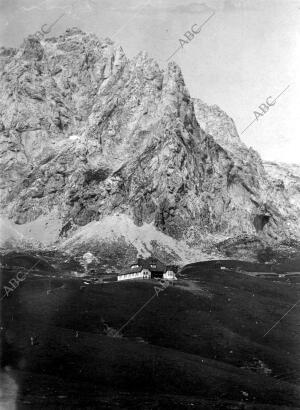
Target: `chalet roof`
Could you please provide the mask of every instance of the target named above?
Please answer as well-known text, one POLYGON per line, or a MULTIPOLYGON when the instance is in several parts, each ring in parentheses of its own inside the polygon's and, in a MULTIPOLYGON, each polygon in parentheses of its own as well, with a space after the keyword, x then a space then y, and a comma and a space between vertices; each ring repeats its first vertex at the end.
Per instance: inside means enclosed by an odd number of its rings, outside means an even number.
POLYGON ((161 272, 165 273, 167 270, 171 270, 175 273, 177 272, 178 268, 178 266, 174 265, 167 265, 163 264, 160 260, 151 257, 146 259, 140 258, 138 258, 136 263, 131 264, 131 267, 128 268, 123 272, 119 275, 124 275, 132 273, 136 273, 140 272, 144 269, 148 269, 152 272, 161 272))
POLYGON ((174 272, 175 273, 179 272, 178 271, 178 266, 176 265, 167 265, 166 268, 166 270, 170 270, 174 272))
POLYGON ((139 258, 138 260, 138 264, 148 269, 153 272, 165 272, 166 268, 166 266, 160 261, 158 259, 152 258, 143 259, 139 258))
POLYGON ((143 267, 139 266, 135 268, 130 268, 123 272, 118 275, 124 275, 128 274, 137 273, 142 271, 143 267))

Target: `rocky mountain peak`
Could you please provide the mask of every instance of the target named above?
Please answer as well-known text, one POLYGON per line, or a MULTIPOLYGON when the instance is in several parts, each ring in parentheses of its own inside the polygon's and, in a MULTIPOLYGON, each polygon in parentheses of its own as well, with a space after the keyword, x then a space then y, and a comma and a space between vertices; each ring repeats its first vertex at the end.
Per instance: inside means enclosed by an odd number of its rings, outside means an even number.
POLYGON ((201 127, 207 133, 214 136, 214 139, 223 147, 234 152, 240 149, 248 149, 242 141, 239 136, 233 119, 228 116, 217 104, 209 105, 204 102, 200 99, 194 99, 194 103, 197 119, 201 127))
POLYGON ((0 94, 0 108, 1 168, 5 177, 1 184, 1 198, 6 214, 17 224, 30 224, 55 212, 63 228, 59 235, 70 235, 79 227, 117 213, 127 215, 136 225, 151 224, 164 233, 176 239, 187 240, 191 246, 199 245, 207 238, 217 236, 228 237, 241 234, 261 235, 272 240, 294 234, 297 218, 283 191, 278 190, 267 177, 259 155, 245 146, 239 138, 234 122, 219 108, 191 98, 179 66, 172 61, 164 71, 145 51, 129 61, 121 47, 73 27, 56 38, 41 40, 29 36, 17 52, 7 52, 1 73, 0 94), (264 224, 256 221, 264 217, 269 221, 264 224), (294 221, 286 228, 287 217, 294 221))

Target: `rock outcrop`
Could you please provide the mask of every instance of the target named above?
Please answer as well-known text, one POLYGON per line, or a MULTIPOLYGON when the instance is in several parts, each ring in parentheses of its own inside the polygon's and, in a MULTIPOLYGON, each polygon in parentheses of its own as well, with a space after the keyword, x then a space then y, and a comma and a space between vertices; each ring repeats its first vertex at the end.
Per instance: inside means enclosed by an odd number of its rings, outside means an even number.
POLYGON ((210 107, 200 101, 192 99, 185 85, 180 68, 172 61, 164 71, 144 51, 132 60, 127 59, 121 47, 115 45, 108 39, 100 39, 73 27, 57 38, 40 40, 34 36, 29 36, 18 50, 1 50, 0 114, 1 170, 4 177, 1 183, 1 198, 4 211, 14 224, 27 224, 54 212, 61 222, 60 239, 72 236, 78 228, 115 214, 125 214, 138 226, 153 224, 155 228, 177 240, 185 240, 191 247, 209 243, 243 234, 260 236, 265 240, 275 241, 297 235, 299 215, 289 200, 289 195, 268 177, 258 154, 244 145, 240 140, 232 120, 216 106, 210 107))
MULTIPOLYGON (((241 140, 238 134, 233 120, 223 111, 216 105, 210 106, 206 104, 199 99, 194 99, 195 112, 198 121, 202 129, 207 133, 213 136, 214 140, 226 151, 235 165, 234 170, 235 175, 234 177, 236 185, 243 186, 249 194, 245 193, 249 200, 256 205, 253 209, 254 218, 253 220, 254 226, 257 232, 264 232, 278 240, 288 237, 299 236, 300 231, 298 227, 298 223, 300 215, 299 210, 300 202, 297 196, 299 185, 299 178, 297 181, 297 175, 299 175, 299 166, 290 166, 282 164, 281 168, 283 173, 287 176, 289 167, 294 169, 292 181, 285 185, 271 174, 271 163, 264 163, 257 152, 250 147, 249 149, 241 140), (274 228, 273 235, 269 229, 272 225, 274 228)), ((273 166, 278 168, 281 166, 274 163, 273 166)))
POLYGON ((281 192, 288 197, 289 202, 296 212, 300 215, 300 165, 294 164, 290 164, 270 162, 264 162, 264 167, 268 175, 271 179, 272 185, 276 187, 277 190, 281 192))

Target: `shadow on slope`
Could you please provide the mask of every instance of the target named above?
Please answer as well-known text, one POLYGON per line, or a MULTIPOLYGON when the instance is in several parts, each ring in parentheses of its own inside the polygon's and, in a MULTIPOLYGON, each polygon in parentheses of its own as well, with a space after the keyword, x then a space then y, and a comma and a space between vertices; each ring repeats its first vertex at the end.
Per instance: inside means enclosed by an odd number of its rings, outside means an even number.
POLYGON ((151 301, 124 330, 122 339, 105 337, 103 322, 116 329, 123 325, 155 294, 154 287, 157 282, 128 282, 85 286, 81 279, 59 280, 56 288, 47 294, 46 278, 28 278, 11 294, 3 300, 1 339, 2 343, 2 366, 17 370, 15 377, 19 386, 19 403, 30 394, 36 401, 39 396, 39 386, 30 387, 30 380, 38 374, 40 379, 50 376, 56 378, 63 374, 67 390, 70 383, 88 383, 91 389, 98 388, 98 393, 103 395, 106 389, 130 391, 135 394, 173 394, 225 401, 249 402, 282 405, 295 405, 299 397, 297 388, 293 384, 299 379, 299 333, 297 329, 297 310, 293 311, 264 338, 264 334, 288 309, 300 297, 297 289, 287 284, 275 283, 230 272, 225 272, 206 262, 187 266, 182 273, 186 281, 180 281, 174 287, 170 286, 151 301), (187 281, 201 291, 193 293, 181 286, 187 281))

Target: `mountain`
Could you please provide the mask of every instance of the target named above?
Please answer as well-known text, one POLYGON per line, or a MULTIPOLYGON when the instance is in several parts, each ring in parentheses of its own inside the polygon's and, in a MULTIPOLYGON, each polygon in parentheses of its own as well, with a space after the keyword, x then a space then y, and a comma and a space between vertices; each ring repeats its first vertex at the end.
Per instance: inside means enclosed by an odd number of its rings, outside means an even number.
POLYGON ((217 252, 216 243, 234 238, 268 244, 299 237, 299 214, 286 189, 269 177, 259 156, 252 148, 248 149, 240 140, 233 121, 216 106, 209 107, 200 100, 192 99, 185 85, 180 68, 172 61, 164 71, 143 51, 131 60, 127 59, 122 49, 107 39, 99 39, 74 27, 58 37, 42 40, 30 35, 18 49, 1 49, 1 65, 0 104, 1 170, 4 177, 1 183, 1 198, 3 211, 15 229, 20 229, 42 243, 80 251, 89 246, 110 242, 113 248, 121 238, 122 245, 139 249, 129 238, 121 223, 114 224, 112 232, 101 236, 104 220, 124 221, 140 232, 152 232, 144 243, 146 252, 159 252, 163 259, 165 244, 160 233, 178 245, 165 251, 169 258, 183 260, 176 246, 207 252, 217 252), (160 239, 155 242, 155 231, 160 239))
POLYGON ((295 164, 293 165, 263 162, 258 153, 252 147, 248 148, 241 140, 239 136, 233 120, 223 111, 216 105, 209 106, 199 99, 194 99, 195 112, 198 122, 204 131, 213 136, 214 140, 226 151, 235 164, 242 185, 254 188, 254 197, 250 198, 260 204, 265 208, 273 209, 270 213, 271 218, 278 213, 279 218, 285 216, 286 226, 294 225, 295 230, 293 234, 299 235, 299 230, 297 230, 297 221, 299 217, 299 209, 300 203, 297 197, 297 193, 300 187, 299 182, 300 170, 300 166, 295 164), (274 168, 281 169, 281 174, 275 175, 271 168, 271 164, 274 168), (279 176, 287 183, 283 184, 278 180, 279 176))
POLYGON ((286 192, 292 205, 298 210, 298 213, 300 213, 300 165, 296 164, 290 164, 270 162, 264 162, 264 167, 267 173, 272 180, 273 184, 277 186, 282 188, 282 190, 286 192))

